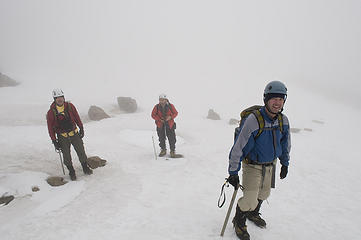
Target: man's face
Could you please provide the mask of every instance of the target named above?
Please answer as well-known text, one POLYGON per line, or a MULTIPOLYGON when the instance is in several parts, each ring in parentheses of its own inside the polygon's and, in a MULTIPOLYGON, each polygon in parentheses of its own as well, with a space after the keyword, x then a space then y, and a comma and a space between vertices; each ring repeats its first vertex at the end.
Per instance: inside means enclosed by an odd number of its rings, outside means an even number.
POLYGON ((163 107, 167 102, 167 99, 163 98, 161 98, 160 97, 159 102, 163 107))
POLYGON ((55 98, 55 101, 58 106, 62 106, 63 105, 65 100, 63 96, 55 98))
POLYGON ((279 97, 275 97, 268 100, 267 105, 270 111, 274 114, 279 113, 282 109, 284 105, 284 99, 279 97))

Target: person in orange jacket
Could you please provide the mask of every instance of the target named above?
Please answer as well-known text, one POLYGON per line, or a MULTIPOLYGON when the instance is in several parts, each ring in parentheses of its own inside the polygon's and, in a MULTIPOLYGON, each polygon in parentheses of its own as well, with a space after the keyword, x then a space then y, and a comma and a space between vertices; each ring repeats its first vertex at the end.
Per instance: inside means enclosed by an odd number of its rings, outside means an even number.
POLYGON ((159 97, 159 103, 154 106, 151 116, 155 120, 157 133, 159 140, 159 145, 161 149, 159 156, 161 157, 167 154, 165 139, 168 138, 170 149, 170 154, 172 158, 176 156, 175 152, 176 134, 175 135, 176 124, 173 120, 177 117, 178 113, 173 104, 171 104, 165 94, 161 94, 159 97))
POLYGON ((76 180, 75 171, 73 167, 70 148, 72 144, 73 145, 83 169, 83 172, 88 175, 93 174, 92 170, 88 166, 86 162, 87 158, 84 147, 82 138, 84 137, 84 129, 83 124, 75 107, 72 103, 65 101, 64 94, 61 89, 54 89, 52 93, 54 101, 51 105, 48 111, 46 116, 49 135, 56 150, 62 152, 64 157, 64 163, 68 169, 71 180, 76 180), (77 126, 79 127, 79 132, 77 127, 77 126))

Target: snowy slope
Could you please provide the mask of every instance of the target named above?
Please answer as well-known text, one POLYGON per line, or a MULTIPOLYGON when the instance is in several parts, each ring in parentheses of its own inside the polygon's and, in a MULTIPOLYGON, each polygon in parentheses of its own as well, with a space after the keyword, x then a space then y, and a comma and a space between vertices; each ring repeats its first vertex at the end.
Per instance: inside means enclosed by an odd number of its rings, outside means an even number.
MULTIPOLYGON (((227 188, 227 201, 225 207, 218 209, 217 202, 220 188, 227 176, 227 155, 232 143, 233 126, 228 125, 228 119, 212 121, 205 118, 207 112, 184 108, 182 103, 186 98, 173 101, 180 113, 177 122, 178 152, 185 154, 185 159, 154 159, 152 136, 156 137, 155 126, 149 115, 156 95, 148 107, 142 106, 138 112, 133 114, 116 113, 109 119, 85 124, 85 145, 88 156, 97 155, 109 161, 105 167, 96 169, 92 176, 84 176, 74 151, 74 163, 78 176, 78 180, 56 188, 49 187, 45 181, 47 176, 62 175, 58 157, 50 143, 43 115, 37 115, 37 119, 22 123, 17 123, 18 116, 14 114, 13 123, 1 121, 0 142, 1 147, 0 194, 6 193, 15 195, 15 200, 8 205, 0 207, 0 234, 2 239, 165 239, 220 239, 219 235, 232 192, 231 188, 227 188), (31 186, 40 186, 40 192, 31 192, 31 186)), ((276 188, 262 208, 262 214, 269 224, 266 230, 259 229, 249 223, 249 229, 252 239, 317 239, 321 238, 335 239, 346 238, 355 239, 361 232, 358 226, 361 213, 358 203, 361 194, 357 189, 360 183, 358 157, 360 153, 356 137, 360 130, 354 128, 352 119, 344 117, 353 114, 356 118, 360 117, 360 112, 298 90, 288 98, 285 113, 290 117, 292 127, 303 129, 292 136, 292 158, 288 177, 284 180, 277 180, 276 188), (302 105, 295 105, 295 98, 304 100, 302 105), (313 129, 308 132, 304 128, 313 129)), ((0 99, 1 107, 10 112, 24 88, 0 88, 1 95, 9 97, 0 99)), ((42 97, 33 97, 32 105, 26 104, 20 105, 30 113, 43 107, 42 97)), ((223 239, 237 239, 229 224, 223 239)), ((239 106, 225 106, 220 114, 237 111, 239 106)), ((113 103, 109 102, 104 108, 109 112, 113 103)), ((80 108, 81 115, 86 114, 87 108, 80 108)), ((2 115, 1 119, 12 117, 2 115)))
MULTIPOLYGON (((179 1, 157 0, 61 0, 1 0, 0 5, 0 72, 22 83, 15 88, 0 88, 0 195, 12 194, 16 197, 8 206, 0 206, 0 240, 126 239, 218 239, 232 192, 231 188, 226 189, 227 202, 221 210, 217 206, 220 188, 227 176, 228 154, 232 144, 234 126, 227 125, 230 118, 238 118, 241 109, 262 102, 262 91, 267 82, 278 79, 286 83, 290 93, 284 109, 293 127, 302 130, 292 135, 291 162, 287 179, 276 181, 276 188, 262 208, 262 215, 267 221, 268 229, 259 229, 249 223, 249 231, 253 240, 358 239, 361 234, 360 179, 360 129, 356 123, 361 116, 359 100, 360 78, 361 34, 359 30, 361 2, 356 0, 252 1, 186 0, 179 1), (73 159, 79 180, 55 188, 48 186, 45 180, 48 176, 63 176, 58 157, 51 144, 47 131, 45 116, 51 102, 51 91, 55 88, 63 88, 66 98, 76 105, 85 124, 85 146, 88 156, 100 156, 108 161, 106 166, 95 170, 92 176, 84 176, 74 150, 73 159), (149 115, 161 92, 167 93, 179 112, 177 119, 177 151, 185 155, 184 159, 154 160, 152 136, 156 139, 155 125, 149 115), (135 114, 125 114, 116 109, 117 96, 135 97, 140 108, 135 114), (112 118, 96 122, 87 120, 87 111, 92 104, 102 107, 112 118), (211 107, 222 116, 220 121, 206 120, 206 114, 211 107), (33 186, 39 186, 40 192, 31 192, 33 186)), ((222 239, 237 239, 230 223, 222 239)))

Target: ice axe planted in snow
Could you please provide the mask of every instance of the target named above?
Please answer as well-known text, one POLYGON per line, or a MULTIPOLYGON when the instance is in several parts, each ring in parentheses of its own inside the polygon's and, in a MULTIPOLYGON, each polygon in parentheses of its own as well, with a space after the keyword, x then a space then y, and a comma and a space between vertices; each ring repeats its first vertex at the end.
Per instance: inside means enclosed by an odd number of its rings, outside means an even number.
POLYGON ((157 154, 154 141, 154 137, 152 136, 153 147, 155 158, 156 161, 157 159, 157 154))
MULTIPOLYGON (((239 188, 241 188, 243 191, 243 186, 239 184, 238 184, 236 188, 234 190, 229 207, 227 212, 223 226, 221 231, 220 236, 223 237, 225 231, 229 218, 234 202, 239 188)), ((221 192, 221 196, 223 191, 224 194, 224 185, 225 187, 228 183, 228 179, 225 180, 227 181, 223 184, 221 192)), ((220 205, 218 201, 218 206, 221 208, 223 205, 225 201, 225 197, 224 195, 224 200, 222 204, 220 205)))
POLYGON ((54 150, 59 154, 60 160, 60 161, 62 168, 63 173, 65 176, 65 172, 62 158, 61 154, 61 150, 54 150))

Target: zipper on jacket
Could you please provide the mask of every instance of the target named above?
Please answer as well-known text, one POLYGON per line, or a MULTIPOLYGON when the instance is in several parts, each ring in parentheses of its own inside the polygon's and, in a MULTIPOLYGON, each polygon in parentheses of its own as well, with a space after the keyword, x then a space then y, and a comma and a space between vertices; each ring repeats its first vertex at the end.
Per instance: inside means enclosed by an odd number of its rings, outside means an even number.
POLYGON ((276 139, 277 141, 276 136, 276 129, 273 124, 274 124, 274 120, 272 123, 272 130, 273 142, 274 154, 274 158, 272 159, 276 159, 276 139))

